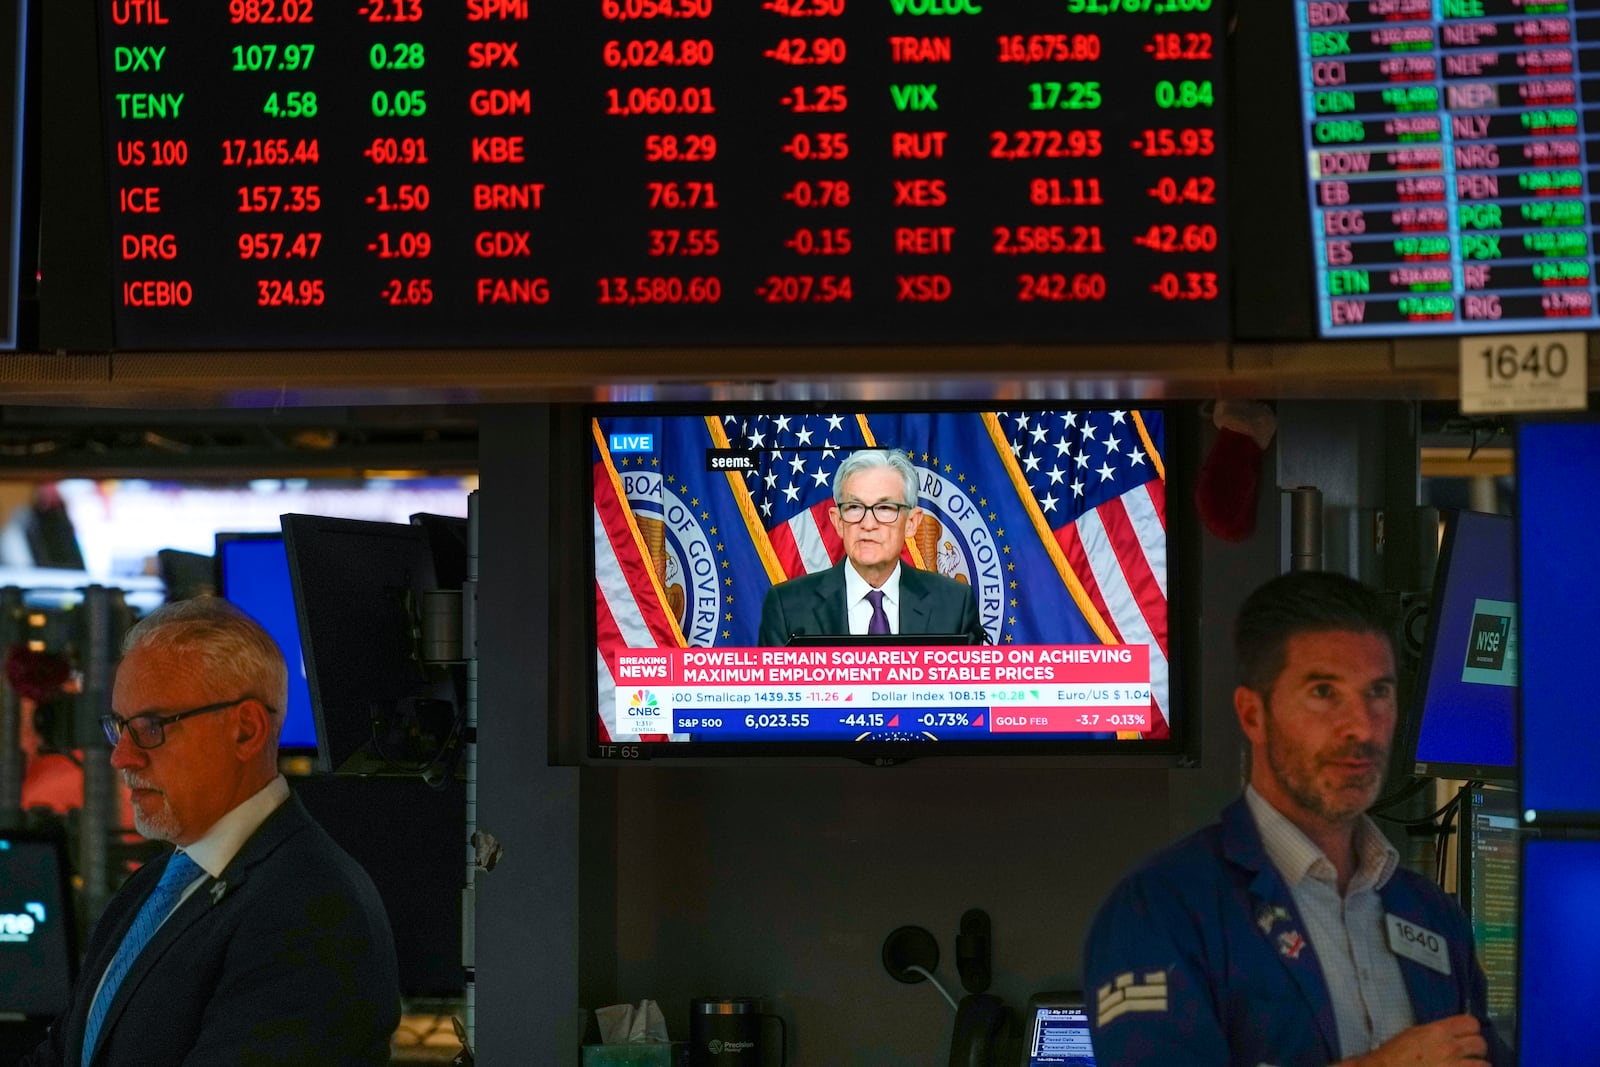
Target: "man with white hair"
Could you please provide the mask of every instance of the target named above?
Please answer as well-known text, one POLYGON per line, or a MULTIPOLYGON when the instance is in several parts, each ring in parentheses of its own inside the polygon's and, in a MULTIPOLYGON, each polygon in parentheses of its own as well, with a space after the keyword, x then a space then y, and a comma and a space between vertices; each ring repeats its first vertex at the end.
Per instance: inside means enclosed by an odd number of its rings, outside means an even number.
POLYGON ((795 635, 878 635, 901 634, 960 635, 977 644, 986 640, 971 587, 936 573, 900 566, 906 539, 914 537, 922 518, 915 470, 903 451, 861 450, 844 459, 835 473, 830 519, 844 546, 845 558, 832 568, 772 586, 764 600, 759 640, 762 645, 783 646, 795 635))
POLYGON ((321 1065, 386 1064, 400 1006, 394 941, 383 906, 368 876, 311 818, 277 770, 277 748, 287 691, 287 671, 279 648, 259 625, 223 599, 200 598, 165 605, 139 622, 127 635, 104 728, 114 745, 110 761, 131 791, 136 830, 177 847, 134 873, 95 925, 72 1001, 23 1067, 120 1067, 181 1063, 321 1065))

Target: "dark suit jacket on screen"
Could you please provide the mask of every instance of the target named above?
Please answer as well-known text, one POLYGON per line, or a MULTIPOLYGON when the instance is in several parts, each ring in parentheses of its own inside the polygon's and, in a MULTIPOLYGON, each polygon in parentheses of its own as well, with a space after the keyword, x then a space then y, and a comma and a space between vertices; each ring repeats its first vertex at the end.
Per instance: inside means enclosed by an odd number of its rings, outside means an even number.
MULTIPOLYGON (((329 1067, 389 1063, 389 1039, 399 1016, 398 975, 392 933, 382 904, 367 874, 314 822, 297 797, 290 796, 249 839, 219 879, 207 879, 160 928, 123 981, 102 1030, 90 1067, 329 1067)), ((80 1067, 85 1021, 95 990, 132 920, 167 864, 160 858, 141 867, 112 901, 92 932, 80 978, 68 1008, 22 1067, 80 1067)))
MULTIPOLYGON (((769 590, 764 601, 759 639, 762 646, 783 646, 793 634, 850 635, 846 606, 844 560, 830 569, 780 583, 769 590)), ((899 633, 904 634, 967 634, 979 643, 986 640, 971 587, 933 572, 914 569, 902 563, 899 582, 899 633)))

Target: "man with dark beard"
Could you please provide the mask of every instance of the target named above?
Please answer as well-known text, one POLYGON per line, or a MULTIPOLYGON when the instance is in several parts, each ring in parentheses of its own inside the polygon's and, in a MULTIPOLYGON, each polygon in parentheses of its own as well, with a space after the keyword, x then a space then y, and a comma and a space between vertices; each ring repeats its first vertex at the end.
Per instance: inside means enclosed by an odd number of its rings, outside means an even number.
POLYGON ((199 598, 163 605, 129 630, 114 682, 111 713, 101 719, 113 748, 109 760, 131 792, 135 826, 143 836, 176 846, 135 873, 95 923, 71 1002, 23 1067, 147 1067, 188 1064, 348 1067, 386 1065, 400 1009, 393 932, 370 878, 313 820, 277 770, 277 753, 288 675, 281 652, 260 625, 223 599, 199 598))
POLYGON ((1379 795, 1397 717, 1395 660, 1387 612, 1376 593, 1341 574, 1302 572, 1274 578, 1246 598, 1234 631, 1241 681, 1234 694, 1234 709, 1252 749, 1250 786, 1216 824, 1158 854, 1125 879, 1102 907, 1086 941, 1084 970, 1098 1063, 1123 1067, 1327 1067, 1445 1067, 1512 1061, 1487 1017, 1485 984, 1465 915, 1435 884, 1398 866, 1398 853, 1364 813, 1379 795))

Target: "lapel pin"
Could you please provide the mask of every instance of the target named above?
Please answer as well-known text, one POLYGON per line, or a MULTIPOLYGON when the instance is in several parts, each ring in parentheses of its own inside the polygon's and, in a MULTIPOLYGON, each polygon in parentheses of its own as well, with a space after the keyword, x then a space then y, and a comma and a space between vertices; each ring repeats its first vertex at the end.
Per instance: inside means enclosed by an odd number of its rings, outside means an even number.
POLYGON ((213 906, 219 903, 222 898, 226 893, 228 886, 227 882, 219 880, 210 888, 210 894, 213 906))
POLYGON ((1279 935, 1277 940, 1280 954, 1288 960, 1298 960, 1306 944, 1304 937, 1298 931, 1290 930, 1279 935))

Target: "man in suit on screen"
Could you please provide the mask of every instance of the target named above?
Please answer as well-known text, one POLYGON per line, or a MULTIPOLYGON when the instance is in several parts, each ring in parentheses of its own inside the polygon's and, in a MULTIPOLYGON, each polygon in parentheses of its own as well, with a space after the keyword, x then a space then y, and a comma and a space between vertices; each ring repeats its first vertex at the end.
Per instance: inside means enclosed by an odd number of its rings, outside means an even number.
POLYGON ((913 538, 924 516, 918 504, 917 475, 907 456, 900 451, 866 450, 853 453, 835 471, 830 519, 844 546, 845 558, 829 569, 774 585, 764 599, 759 642, 770 647, 787 644, 794 635, 882 635, 901 634, 964 635, 974 643, 986 640, 971 587, 933 572, 902 566, 901 555, 908 538, 913 538))

